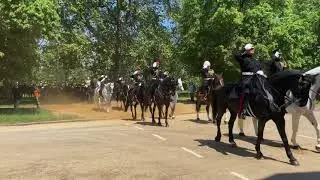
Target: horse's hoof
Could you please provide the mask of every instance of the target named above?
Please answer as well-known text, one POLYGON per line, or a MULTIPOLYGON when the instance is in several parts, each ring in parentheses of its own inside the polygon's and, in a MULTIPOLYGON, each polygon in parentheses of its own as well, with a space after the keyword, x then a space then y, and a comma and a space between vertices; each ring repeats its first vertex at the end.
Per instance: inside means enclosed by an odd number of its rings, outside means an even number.
POLYGON ((263 154, 261 152, 256 155, 256 159, 260 159, 259 160, 263 158, 263 154))
POLYGON ((318 146, 315 146, 315 149, 320 152, 320 145, 316 145, 318 146))
POLYGON ((294 166, 299 166, 300 165, 298 161, 296 160, 290 160, 290 164, 294 166))
POLYGON ((221 141, 221 137, 218 137, 218 135, 215 139, 216 142, 220 142, 221 141))
POLYGON ((198 118, 195 120, 200 121, 200 118, 198 118))
POLYGON ((212 122, 212 119, 208 119, 209 122, 212 122))
POLYGON ((294 145, 293 144, 292 149, 298 150, 301 150, 302 149, 300 145, 294 145))
POLYGON ((212 123, 215 124, 216 122, 216 120, 213 120, 212 123))
POLYGON ((232 147, 234 148, 238 147, 236 143, 234 142, 230 142, 232 147))
POLYGON ((243 137, 247 136, 242 132, 241 133, 240 131, 239 136, 243 137))

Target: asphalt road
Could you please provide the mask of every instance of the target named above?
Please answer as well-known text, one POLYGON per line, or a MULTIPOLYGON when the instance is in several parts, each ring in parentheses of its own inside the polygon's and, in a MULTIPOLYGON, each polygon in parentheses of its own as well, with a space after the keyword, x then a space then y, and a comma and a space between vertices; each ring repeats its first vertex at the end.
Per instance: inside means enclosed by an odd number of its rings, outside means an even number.
MULTIPOLYGON (((315 151, 314 147, 316 142, 313 128, 306 119, 302 119, 298 139, 304 150, 293 150, 294 155, 300 161, 300 166, 296 167, 290 165, 275 127, 271 122, 267 123, 265 134, 265 141, 261 148, 266 158, 261 160, 254 159, 255 153, 254 147, 255 137, 251 122, 247 121, 245 126, 247 137, 237 137, 237 127, 235 127, 235 135, 238 148, 232 148, 228 142, 227 131, 227 125, 222 125, 223 133, 222 142, 218 143, 214 142, 216 131, 216 126, 206 121, 194 121, 195 115, 182 115, 170 121, 170 128, 153 126, 149 123, 118 120, 37 125, 18 127, 0 127, 0 179, 108 179, 112 180, 123 179, 158 179, 162 180, 181 179, 199 180, 204 179, 242 180, 249 179, 320 179, 320 154, 315 151)), ((287 117, 287 136, 291 138, 291 123, 287 117)))

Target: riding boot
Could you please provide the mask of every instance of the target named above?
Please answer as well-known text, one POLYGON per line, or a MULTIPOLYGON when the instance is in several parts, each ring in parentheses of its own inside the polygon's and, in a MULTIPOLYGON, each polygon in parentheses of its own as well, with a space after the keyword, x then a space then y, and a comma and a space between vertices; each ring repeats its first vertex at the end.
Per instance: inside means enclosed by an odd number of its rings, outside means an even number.
POLYGON ((245 111, 247 104, 245 94, 242 94, 240 97, 240 101, 238 110, 237 114, 238 112, 238 118, 241 119, 245 119, 244 111, 245 111))

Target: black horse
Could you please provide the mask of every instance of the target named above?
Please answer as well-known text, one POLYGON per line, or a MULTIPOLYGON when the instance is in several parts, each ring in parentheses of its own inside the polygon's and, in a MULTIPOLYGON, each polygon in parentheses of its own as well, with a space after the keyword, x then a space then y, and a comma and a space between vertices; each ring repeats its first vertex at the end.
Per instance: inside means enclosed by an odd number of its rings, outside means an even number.
POLYGON ((120 108, 125 107, 125 105, 129 89, 128 85, 124 84, 126 83, 121 82, 117 82, 115 88, 115 98, 117 102, 118 105, 120 100, 120 108))
POLYGON ((208 121, 212 121, 209 115, 209 112, 210 106, 212 103, 212 95, 213 91, 220 88, 224 86, 224 82, 223 79, 222 74, 215 74, 213 77, 208 80, 208 92, 205 94, 199 90, 196 93, 196 106, 197 118, 198 122, 200 120, 199 115, 200 109, 202 104, 204 104, 206 105, 206 109, 208 120, 208 121), (208 98, 204 99, 204 97, 205 96, 208 98))
MULTIPOLYGON (((285 121, 284 117, 285 113, 285 99, 286 93, 289 89, 297 99, 298 98, 304 101, 308 98, 308 92, 312 82, 300 81, 302 78, 306 78, 300 72, 294 71, 285 71, 276 74, 269 79, 269 84, 261 81, 268 81, 258 75, 254 75, 254 79, 256 83, 261 83, 260 85, 256 86, 257 90, 254 95, 248 96, 248 111, 250 115, 259 119, 258 128, 258 136, 256 146, 255 148, 257 152, 257 159, 261 159, 263 155, 260 150, 260 144, 262 140, 265 125, 268 120, 272 119, 275 123, 285 147, 286 153, 292 165, 299 165, 298 161, 294 157, 289 146, 285 130, 285 121), (266 84, 264 88, 270 92, 275 103, 280 107, 279 111, 271 109, 268 102, 261 91, 265 91, 259 87, 266 84)), ((221 138, 221 128, 220 130, 221 119, 227 108, 230 112, 229 129, 229 141, 233 146, 237 146, 234 140, 233 133, 233 128, 237 113, 237 109, 239 106, 239 99, 235 90, 237 88, 237 84, 226 84, 224 87, 213 92, 213 117, 216 117, 218 130, 215 140, 216 142, 220 142, 221 138), (232 99, 231 96, 235 96, 232 99)))
POLYGON ((131 110, 133 120, 136 120, 136 114, 137 116, 136 109, 137 105, 140 104, 141 112, 141 120, 143 121, 145 120, 144 113, 147 109, 148 106, 151 113, 151 94, 149 89, 146 85, 145 87, 145 83, 142 82, 129 89, 126 97, 125 106, 125 112, 127 112, 129 105, 131 110))
POLYGON ((177 84, 178 86, 178 81, 176 80, 172 77, 168 76, 169 77, 166 77, 159 82, 159 86, 156 89, 154 93, 153 101, 154 105, 152 108, 152 123, 155 123, 155 109, 157 106, 159 114, 158 119, 158 125, 161 126, 161 122, 162 112, 163 106, 165 106, 164 118, 165 118, 166 127, 170 126, 169 125, 167 120, 168 116, 168 109, 170 104, 171 98, 175 93, 176 89, 177 84))

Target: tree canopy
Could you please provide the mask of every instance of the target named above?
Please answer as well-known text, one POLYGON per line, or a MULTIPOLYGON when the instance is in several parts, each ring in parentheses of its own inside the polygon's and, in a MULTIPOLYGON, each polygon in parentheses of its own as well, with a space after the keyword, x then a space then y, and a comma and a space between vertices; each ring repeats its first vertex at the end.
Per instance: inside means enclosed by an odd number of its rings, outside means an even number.
POLYGON ((89 1, 65 0, 45 0, 23 1, 2 0, 0 4, 0 76, 0 80, 16 80, 54 83, 73 82, 82 82, 88 77, 106 74, 114 79, 120 76, 126 77, 137 67, 143 69, 148 67, 155 58, 160 57, 163 68, 175 75, 189 79, 193 79, 198 76, 204 61, 209 59, 215 72, 223 72, 226 79, 235 80, 239 75, 239 69, 233 58, 233 53, 237 51, 247 43, 255 44, 257 59, 263 62, 269 61, 272 49, 278 48, 282 51, 283 59, 290 68, 307 69, 320 65, 320 0, 286 0, 282 1, 272 0, 154 0, 93 0, 89 1))

